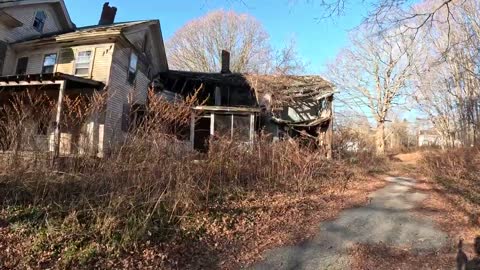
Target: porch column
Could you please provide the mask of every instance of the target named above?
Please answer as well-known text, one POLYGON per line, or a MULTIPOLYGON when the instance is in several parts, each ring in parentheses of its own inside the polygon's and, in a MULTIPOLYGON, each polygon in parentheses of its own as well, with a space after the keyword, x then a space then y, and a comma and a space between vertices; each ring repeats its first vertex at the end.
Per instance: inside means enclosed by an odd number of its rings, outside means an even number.
POLYGON ((57 109, 55 121, 54 140, 54 161, 59 157, 60 153, 60 142, 61 136, 60 126, 61 116, 63 104, 63 99, 66 86, 66 81, 59 81, 59 94, 57 104, 57 109))
POLYGON ((213 137, 215 134, 215 114, 213 113, 211 113, 211 117, 210 120, 211 118, 210 127, 210 134, 212 138, 213 138, 213 137))
POLYGON ((191 149, 194 149, 194 145, 195 131, 195 123, 196 117, 195 112, 192 112, 190 122, 190 137, 191 149))
POLYGON ((325 135, 327 158, 332 160, 333 156, 333 123, 334 119, 333 102, 333 96, 332 96, 328 98, 328 104, 330 112, 330 120, 328 128, 325 135))
POLYGON ((255 138, 255 114, 253 113, 251 114, 250 115, 250 127, 249 134, 250 142, 253 142, 255 138))

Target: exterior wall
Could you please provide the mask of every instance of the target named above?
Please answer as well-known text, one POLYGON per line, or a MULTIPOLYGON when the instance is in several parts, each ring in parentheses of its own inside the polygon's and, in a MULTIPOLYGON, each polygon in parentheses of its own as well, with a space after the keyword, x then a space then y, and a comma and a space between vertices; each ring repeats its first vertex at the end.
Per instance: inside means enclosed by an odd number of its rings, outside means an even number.
POLYGON ((37 4, 35 5, 16 6, 3 9, 3 11, 7 13, 19 21, 23 23, 23 26, 14 28, 10 28, 4 25, 0 24, 0 40, 5 41, 9 43, 29 38, 31 38, 45 34, 59 32, 63 30, 57 18, 57 14, 51 4, 37 4), (40 11, 40 10, 45 12, 47 16, 42 34, 40 33, 33 28, 33 24, 36 11, 40 11))
POLYGON ((82 46, 67 47, 61 48, 57 46, 52 46, 47 48, 43 48, 32 51, 24 51, 16 53, 11 47, 7 53, 7 60, 4 69, 3 75, 15 75, 16 68, 16 64, 19 58, 24 57, 28 57, 29 59, 27 69, 27 74, 37 74, 42 72, 43 61, 46 54, 55 53, 57 54, 57 62, 54 71, 74 75, 74 67, 75 57, 79 51, 91 50, 93 55, 90 68, 90 73, 84 78, 100 81, 106 83, 107 85, 110 74, 110 67, 112 59, 114 43, 107 43, 103 44, 99 44, 82 46))
POLYGON ((166 58, 165 50, 163 40, 159 23, 144 27, 146 26, 141 26, 133 27, 124 32, 125 37, 127 38, 132 45, 136 48, 138 52, 143 54, 150 62, 152 76, 162 71, 168 71, 168 62, 166 58))
POLYGON ((418 145, 421 146, 441 146, 442 144, 441 140, 439 135, 431 134, 420 134, 418 138, 418 145))
POLYGON ((129 117, 123 114, 128 113, 132 104, 145 104, 147 100, 148 90, 151 79, 150 79, 146 70, 149 66, 139 56, 137 73, 135 81, 132 85, 127 81, 130 56, 133 49, 130 45, 124 44, 124 42, 118 42, 115 45, 109 79, 107 109, 105 118, 104 143, 104 148, 107 149, 114 147, 117 142, 122 141, 125 137, 126 131, 122 129, 122 117, 129 117))

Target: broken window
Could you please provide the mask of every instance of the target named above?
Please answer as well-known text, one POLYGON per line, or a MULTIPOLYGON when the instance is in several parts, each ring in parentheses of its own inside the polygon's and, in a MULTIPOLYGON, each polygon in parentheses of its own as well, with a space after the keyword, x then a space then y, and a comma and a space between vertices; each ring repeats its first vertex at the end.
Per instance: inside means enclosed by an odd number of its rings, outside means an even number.
POLYGON ((48 134, 49 124, 47 119, 42 119, 38 122, 37 127, 37 135, 46 135, 48 134))
POLYGON ((249 141, 250 137, 250 116, 248 115, 232 115, 233 119, 232 134, 234 139, 240 141, 249 141))
POLYGON ((138 60, 138 56, 133 52, 132 51, 130 58, 129 68, 128 71, 128 75, 127 79, 129 83, 133 85, 134 82, 136 77, 138 60))
POLYGON ((219 137, 224 137, 224 136, 229 138, 231 137, 232 119, 232 115, 216 114, 214 116, 214 134, 219 137))
POLYGON ((45 55, 42 69, 42 73, 52 73, 54 72, 54 68, 57 60, 57 54, 55 53, 51 54, 49 54, 45 55))
POLYGON ((78 52, 77 57, 75 61, 75 75, 83 76, 87 76, 88 75, 90 71, 91 61, 92 51, 82 51, 78 52))
POLYGON ((214 114, 214 135, 221 137, 225 137, 239 141, 249 141, 250 139, 251 126, 250 123, 250 115, 244 115, 222 114, 214 114))
POLYGON ((129 124, 129 131, 133 131, 141 127, 143 124, 145 120, 146 116, 146 110, 145 105, 139 104, 133 104, 133 105, 130 111, 129 124))
POLYGON ((42 33, 44 28, 46 19, 47 17, 45 12, 43 11, 37 11, 35 15, 33 26, 34 29, 41 33, 42 33))
POLYGON ((27 71, 28 61, 29 60, 28 57, 20 57, 17 62, 16 73, 17 75, 26 74, 27 71))

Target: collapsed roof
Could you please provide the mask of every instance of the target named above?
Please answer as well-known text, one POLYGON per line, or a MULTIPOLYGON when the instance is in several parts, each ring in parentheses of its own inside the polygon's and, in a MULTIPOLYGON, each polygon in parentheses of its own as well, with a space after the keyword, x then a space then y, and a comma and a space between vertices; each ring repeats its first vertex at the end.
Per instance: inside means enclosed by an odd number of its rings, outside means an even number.
POLYGON ((272 106, 277 107, 286 106, 294 100, 304 99, 321 100, 334 94, 334 86, 329 82, 320 76, 266 75, 243 74, 237 73, 213 73, 182 71, 171 70, 159 74, 159 80, 156 85, 160 85, 160 91, 166 90, 186 96, 190 94, 196 89, 202 86, 208 90, 217 87, 235 89, 240 89, 244 92, 248 92, 254 99, 256 103, 252 104, 247 102, 238 106, 249 106, 262 104, 262 100, 266 95, 270 95, 272 100, 272 106))

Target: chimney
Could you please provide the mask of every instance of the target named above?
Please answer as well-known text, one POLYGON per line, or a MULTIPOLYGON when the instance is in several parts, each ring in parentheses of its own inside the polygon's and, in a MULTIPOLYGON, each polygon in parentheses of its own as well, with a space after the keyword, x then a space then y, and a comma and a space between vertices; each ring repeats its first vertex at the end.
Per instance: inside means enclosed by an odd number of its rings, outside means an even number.
POLYGON ((109 2, 105 2, 103 6, 103 8, 101 16, 98 24, 101 25, 109 25, 114 23, 117 10, 117 8, 115 7, 111 7, 109 4, 109 2))
POLYGON ((230 54, 228 51, 224 50, 222 50, 221 55, 221 67, 222 65, 221 72, 222 74, 229 73, 231 73, 230 68, 230 54))

